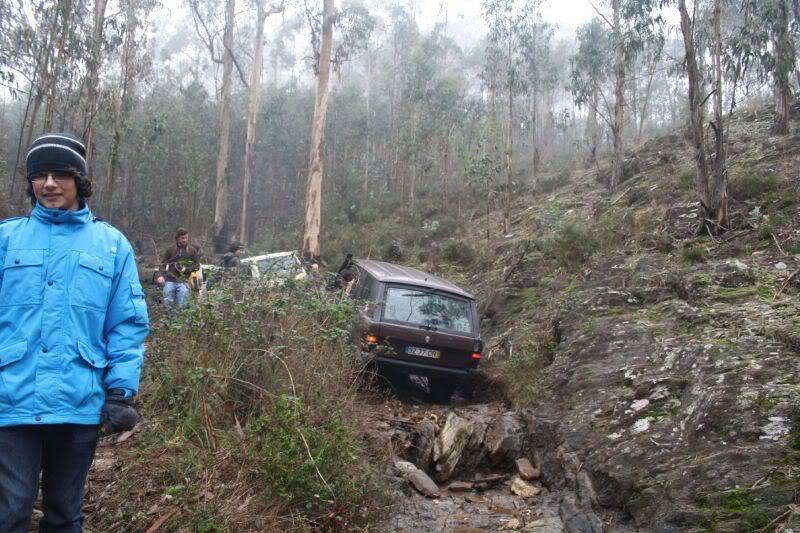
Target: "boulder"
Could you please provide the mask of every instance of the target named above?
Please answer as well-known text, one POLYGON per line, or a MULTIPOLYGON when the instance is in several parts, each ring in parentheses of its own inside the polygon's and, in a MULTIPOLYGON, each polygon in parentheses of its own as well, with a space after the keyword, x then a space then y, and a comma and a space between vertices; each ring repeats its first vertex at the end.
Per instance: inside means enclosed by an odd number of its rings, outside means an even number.
POLYGON ((427 418, 422 420, 416 425, 415 430, 413 461, 421 470, 428 471, 433 455, 435 443, 437 427, 433 421, 427 418))
POLYGON ((484 441, 484 445, 489 456, 490 461, 494 464, 498 464, 504 461, 511 461, 513 457, 518 457, 523 446, 525 433, 523 425, 516 413, 510 412, 502 415, 491 423, 487 429, 484 441))
POLYGON ((522 479, 529 480, 536 480, 541 477, 541 473, 540 469, 534 467, 531 463, 527 458, 520 458, 515 461, 516 469, 522 479))
POLYGON ((412 463, 405 461, 397 460, 394 465, 396 470, 418 491, 423 495, 430 498, 436 498, 440 496, 440 489, 432 479, 424 472, 418 468, 412 463))
POLYGON ((590 512, 585 513, 579 510, 575 505, 568 501, 563 501, 559 508, 559 514, 564 524, 564 530, 568 533, 605 533, 605 528, 601 520, 594 514, 590 512))
POLYGON ((449 413, 444 426, 441 430, 435 442, 433 458, 435 465, 435 478, 441 482, 448 480, 456 470, 465 448, 472 436, 475 427, 472 422, 451 412, 449 413))
POLYGON ((529 498, 537 496, 542 492, 541 488, 535 486, 529 483, 518 476, 515 476, 512 480, 511 486, 510 488, 512 493, 524 498, 529 498))

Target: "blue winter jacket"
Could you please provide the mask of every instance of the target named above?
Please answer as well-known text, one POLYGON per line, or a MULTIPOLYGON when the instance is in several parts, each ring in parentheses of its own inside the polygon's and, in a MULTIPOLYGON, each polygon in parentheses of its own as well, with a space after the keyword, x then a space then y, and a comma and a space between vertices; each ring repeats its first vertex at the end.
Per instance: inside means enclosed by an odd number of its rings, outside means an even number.
POLYGON ((77 211, 49 209, 37 204, 30 215, 0 222, 0 399, 0 426, 31 424, 98 424, 106 390, 120 388, 130 396, 137 392, 144 351, 143 343, 149 331, 146 305, 139 279, 132 248, 124 236, 109 224, 94 218, 87 207, 77 211))

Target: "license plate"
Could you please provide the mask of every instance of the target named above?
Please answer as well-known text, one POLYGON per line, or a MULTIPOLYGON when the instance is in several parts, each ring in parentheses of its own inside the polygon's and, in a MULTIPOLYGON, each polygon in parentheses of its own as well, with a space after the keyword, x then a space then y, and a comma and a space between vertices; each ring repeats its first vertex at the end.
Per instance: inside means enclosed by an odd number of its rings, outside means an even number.
POLYGON ((437 350, 428 349, 414 346, 406 346, 406 354, 423 357, 430 358, 438 359, 440 356, 440 352, 437 350))

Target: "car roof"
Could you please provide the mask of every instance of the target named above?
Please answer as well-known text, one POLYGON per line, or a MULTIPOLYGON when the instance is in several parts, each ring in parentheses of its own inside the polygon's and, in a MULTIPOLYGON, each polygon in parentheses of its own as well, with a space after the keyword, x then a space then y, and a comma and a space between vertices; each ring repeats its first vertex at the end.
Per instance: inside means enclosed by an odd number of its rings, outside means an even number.
POLYGON ((291 256, 295 254, 295 253, 291 251, 287 252, 279 252, 243 258, 242 257, 241 262, 252 262, 261 261, 266 259, 270 259, 291 256))
POLYGON ((353 261, 358 265, 379 281, 384 282, 406 284, 419 286, 451 293, 473 300, 474 296, 455 285, 445 280, 431 274, 409 267, 381 261, 361 259, 353 261))

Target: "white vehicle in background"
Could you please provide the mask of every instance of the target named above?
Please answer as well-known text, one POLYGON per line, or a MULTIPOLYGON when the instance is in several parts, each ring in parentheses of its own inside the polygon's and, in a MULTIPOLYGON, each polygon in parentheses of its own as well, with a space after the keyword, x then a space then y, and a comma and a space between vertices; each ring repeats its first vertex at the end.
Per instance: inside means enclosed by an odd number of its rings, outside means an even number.
POLYGON ((249 257, 241 259, 242 267, 249 267, 252 279, 268 279, 270 286, 278 286, 283 285, 288 279, 301 280, 306 279, 308 274, 299 258, 295 252, 278 252, 274 253, 249 257))
MULTIPOLYGON (((271 287, 282 286, 288 279, 299 280, 306 279, 308 274, 299 258, 295 252, 280 252, 248 257, 240 259, 240 273, 247 278, 257 280, 264 280, 267 285, 271 287)), ((218 265, 210 264, 201 264, 203 287, 202 292, 217 285, 226 274, 226 268, 218 265)))

